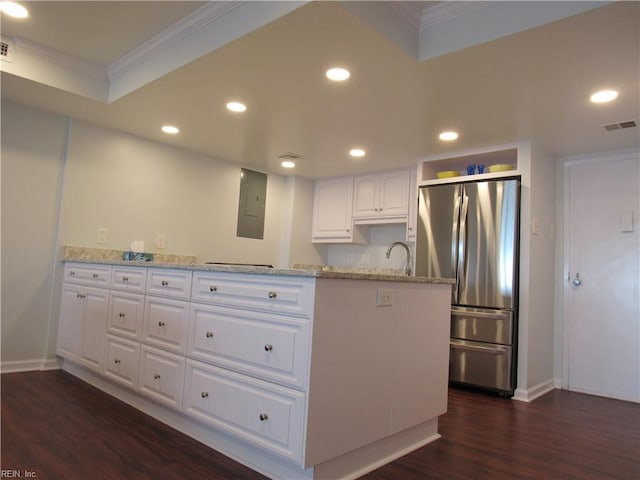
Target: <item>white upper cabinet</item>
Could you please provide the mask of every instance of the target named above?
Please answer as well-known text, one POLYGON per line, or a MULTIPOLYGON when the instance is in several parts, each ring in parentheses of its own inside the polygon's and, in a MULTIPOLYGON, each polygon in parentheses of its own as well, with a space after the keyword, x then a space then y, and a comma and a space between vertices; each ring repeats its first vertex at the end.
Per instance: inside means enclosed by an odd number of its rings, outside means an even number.
POLYGON ((315 185, 312 230, 312 241, 322 243, 365 243, 358 231, 354 232, 352 217, 353 193, 353 177, 342 177, 338 178, 317 181, 315 185))
POLYGON ((356 177, 354 183, 353 219, 363 218, 386 219, 401 218, 405 220, 408 214, 409 206, 410 170, 402 170, 371 175, 356 177))

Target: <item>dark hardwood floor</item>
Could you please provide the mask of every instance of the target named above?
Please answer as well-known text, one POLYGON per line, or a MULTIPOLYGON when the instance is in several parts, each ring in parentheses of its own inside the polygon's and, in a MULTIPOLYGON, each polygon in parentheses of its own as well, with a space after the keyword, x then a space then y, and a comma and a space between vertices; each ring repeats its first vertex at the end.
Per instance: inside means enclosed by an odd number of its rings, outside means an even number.
MULTIPOLYGON (((449 396, 449 412, 440 419, 441 439, 363 477, 367 480, 432 479, 600 479, 640 480, 640 405, 626 402, 556 390, 528 404, 470 391, 451 389, 449 396)), ((108 479, 213 479, 261 479, 265 477, 231 460, 62 371, 5 374, 1 375, 1 464, 3 470, 17 471, 25 478, 63 480, 108 479)))

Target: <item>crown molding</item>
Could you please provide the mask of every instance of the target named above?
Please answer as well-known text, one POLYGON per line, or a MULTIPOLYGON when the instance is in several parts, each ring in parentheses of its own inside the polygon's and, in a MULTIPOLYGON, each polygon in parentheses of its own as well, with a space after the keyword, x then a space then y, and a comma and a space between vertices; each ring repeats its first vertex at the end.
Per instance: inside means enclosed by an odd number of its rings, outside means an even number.
MULTIPOLYGON (((386 3, 404 20, 413 28, 417 30, 421 25, 421 17, 416 16, 413 10, 407 6, 407 2, 403 1, 399 1, 387 0, 386 3)), ((424 12, 422 15, 424 16, 424 12)))
POLYGON ((441 23, 445 22, 453 18, 473 12, 479 9, 500 2, 492 1, 475 0, 473 1, 445 1, 424 10, 420 21, 419 28, 421 29, 441 23))
POLYGON ((208 3, 129 52, 106 68, 109 78, 120 75, 129 70, 159 55, 166 49, 193 35, 201 29, 218 20, 247 2, 243 1, 217 1, 208 3))

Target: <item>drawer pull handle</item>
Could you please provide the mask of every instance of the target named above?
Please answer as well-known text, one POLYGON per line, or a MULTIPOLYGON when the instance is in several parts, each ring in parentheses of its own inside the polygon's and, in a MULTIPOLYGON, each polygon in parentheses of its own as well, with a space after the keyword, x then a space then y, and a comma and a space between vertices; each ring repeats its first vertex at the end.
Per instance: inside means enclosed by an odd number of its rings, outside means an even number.
POLYGON ((210 289, 210 292, 217 292, 218 288, 217 286, 213 285, 211 285, 209 289, 210 289))
POLYGON ((162 286, 168 286, 168 281, 164 280, 162 280, 161 283, 162 286))
POLYGON ((163 321, 159 321, 158 324, 159 327, 163 327, 165 326, 165 322, 163 321))
POLYGON ((75 276, 76 272, 74 271, 70 271, 69 274, 71 276, 75 276))
POLYGON ((268 414, 266 413, 262 413, 261 415, 260 413, 259 419, 260 417, 260 421, 266 421, 268 418, 268 414))
POLYGON ((96 273, 93 273, 92 276, 95 280, 96 279, 100 276, 96 273))
POLYGON ((205 399, 203 398, 208 398, 209 395, 208 392, 202 392, 201 395, 202 398, 205 399))
POLYGON ((128 277, 124 276, 123 275, 122 280, 123 282, 127 282, 129 281, 128 277))
POLYGON ((154 380, 155 379, 157 380, 161 378, 162 377, 158 374, 154 374, 153 378, 154 376, 154 380))
POLYGON ((213 336, 213 332, 209 331, 207 331, 206 334, 206 338, 212 338, 213 336))
POLYGON ((264 349, 268 352, 273 350, 273 346, 270 344, 265 344, 264 349))
POLYGON ((119 365, 121 362, 121 360, 116 358, 115 360, 114 358, 114 363, 119 365))
POLYGON ((77 298, 81 299, 85 298, 85 295, 78 293, 77 294, 77 298))
POLYGON ((121 318, 123 318, 127 315, 124 313, 119 313, 119 317, 121 318))
POLYGON ((277 296, 277 292, 273 291, 271 291, 268 293, 268 297, 271 299, 275 299, 277 296))

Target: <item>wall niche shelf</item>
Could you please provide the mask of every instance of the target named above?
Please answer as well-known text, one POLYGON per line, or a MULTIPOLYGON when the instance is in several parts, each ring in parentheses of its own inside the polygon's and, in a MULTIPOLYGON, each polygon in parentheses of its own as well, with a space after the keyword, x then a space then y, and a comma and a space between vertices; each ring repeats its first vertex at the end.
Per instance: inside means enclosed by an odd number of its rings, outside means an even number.
POLYGON ((518 147, 509 145, 502 148, 497 146, 495 150, 468 152, 454 156, 443 155, 423 158, 418 161, 418 186, 458 182, 473 181, 519 175, 518 166, 518 147), (485 166, 485 173, 468 175, 466 167, 471 164, 485 166), (489 168, 493 165, 513 165, 515 169, 489 173, 489 168), (436 175, 441 171, 459 171, 460 175, 441 179, 436 175))

